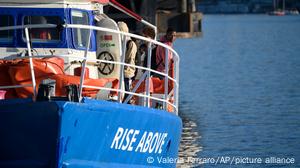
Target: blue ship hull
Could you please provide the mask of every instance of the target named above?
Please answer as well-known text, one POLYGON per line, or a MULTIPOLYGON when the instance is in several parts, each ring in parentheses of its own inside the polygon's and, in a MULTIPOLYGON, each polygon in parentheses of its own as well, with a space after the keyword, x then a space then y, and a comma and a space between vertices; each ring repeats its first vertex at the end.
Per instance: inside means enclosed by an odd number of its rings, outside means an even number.
POLYGON ((28 99, 19 99, 15 100, 0 100, 0 167, 11 168, 43 168, 70 167, 74 168, 97 167, 116 167, 120 168, 125 167, 176 167, 176 163, 173 159, 177 157, 182 126, 181 119, 177 116, 171 113, 159 110, 111 102, 85 99, 83 103, 66 102, 62 101, 42 102, 33 102, 28 99))

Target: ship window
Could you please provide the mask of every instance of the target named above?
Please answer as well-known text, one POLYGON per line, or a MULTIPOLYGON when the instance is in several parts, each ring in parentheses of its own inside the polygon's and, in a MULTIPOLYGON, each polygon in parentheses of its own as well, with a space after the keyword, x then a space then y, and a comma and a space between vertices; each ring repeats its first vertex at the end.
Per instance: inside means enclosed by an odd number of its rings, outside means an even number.
MULTIPOLYGON (((29 30, 30 32, 32 42, 39 42, 37 43, 44 42, 51 43, 60 41, 61 37, 59 30, 56 28, 33 28, 29 30)), ((56 24, 54 25, 61 24, 62 22, 59 16, 25 16, 24 19, 24 25, 30 24, 28 25, 39 24, 56 24)), ((23 38, 26 39, 25 34, 23 34, 23 38)))
MULTIPOLYGON (((0 33, 0 42, 12 42, 13 40, 13 32, 15 31, 11 30, 1 30, 0 33)), ((13 17, 9 15, 0 15, 0 27, 13 26, 14 24, 13 17)))
MULTIPOLYGON (((74 38, 74 43, 76 48, 82 48, 82 49, 86 48, 87 44, 87 38, 89 35, 89 30, 85 29, 74 28, 73 30, 74 38)), ((72 16, 72 24, 87 25, 89 25, 89 20, 88 13, 83 11, 76 10, 72 10, 71 14, 72 16)), ((90 47, 91 49, 91 46, 90 47)))

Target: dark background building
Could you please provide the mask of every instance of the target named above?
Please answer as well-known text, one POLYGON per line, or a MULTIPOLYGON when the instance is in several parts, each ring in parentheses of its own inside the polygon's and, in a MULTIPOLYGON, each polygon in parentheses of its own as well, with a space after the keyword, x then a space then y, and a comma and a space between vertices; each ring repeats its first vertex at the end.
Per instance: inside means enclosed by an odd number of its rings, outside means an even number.
MULTIPOLYGON (((196 11, 196 5, 195 0, 118 0, 119 3, 143 17, 144 19, 157 26, 159 33, 164 33, 168 27, 173 27, 177 31, 179 36, 186 37, 190 37, 194 36, 201 35, 201 22, 202 14, 196 11)), ((119 11, 111 7, 105 7, 105 11, 109 16, 118 21, 125 21, 128 25, 131 32, 139 32, 143 29, 144 25, 136 21, 128 16, 123 14, 119 11)))

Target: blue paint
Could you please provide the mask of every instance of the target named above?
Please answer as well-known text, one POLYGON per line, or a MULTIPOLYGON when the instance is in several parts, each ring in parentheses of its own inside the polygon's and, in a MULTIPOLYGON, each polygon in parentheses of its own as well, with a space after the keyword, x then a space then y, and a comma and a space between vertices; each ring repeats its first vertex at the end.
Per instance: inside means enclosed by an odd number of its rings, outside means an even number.
MULTIPOLYGON (((0 144, 0 167, 15 167, 19 166, 36 167, 55 167, 57 160, 57 151, 58 143, 57 139, 59 128, 59 122, 58 107, 55 102, 38 102, 40 103, 27 102, 10 103, 6 101, 0 105, 0 133, 1 137, 0 144)), ((11 101, 15 102, 15 100, 11 101)))
POLYGON ((26 99, 20 98, 16 98, 18 99, 8 99, 0 100, 0 106, 3 105, 13 105, 18 104, 29 103, 33 102, 32 99, 33 98, 24 98, 26 99))
MULTIPOLYGON (((69 24, 72 24, 71 20, 70 13, 72 9, 66 8, 68 9, 60 8, 50 8, 52 9, 46 8, 14 8, 0 7, 0 15, 10 15, 13 17, 14 21, 14 26, 19 25, 23 25, 23 21, 25 16, 57 16, 63 21, 69 24)), ((35 42, 32 43, 33 48, 67 48, 81 50, 86 50, 83 48, 79 48, 74 45, 74 39, 72 38, 67 38, 73 36, 72 31, 69 29, 63 29, 63 30, 60 35, 61 41, 59 42, 46 42, 41 43, 35 42)), ((2 47, 27 48, 26 43, 23 39, 23 35, 24 33, 22 29, 17 29, 19 30, 14 30, 14 34, 13 41, 11 42, 5 42, 7 43, 2 42, 0 43, 0 47, 2 47)), ((95 34, 96 34, 93 30, 92 37, 90 47, 90 51, 96 51, 96 39, 95 34)), ((94 25, 92 11, 76 9, 76 10, 85 11, 88 13, 89 21, 89 25, 94 25)))
MULTIPOLYGON (((63 153, 65 154, 66 152, 67 154, 68 144, 70 140, 70 136, 69 135, 66 139, 66 142, 65 143, 63 153)), ((62 138, 63 138, 63 137, 62 136, 62 138)))
MULTIPOLYGON (((83 103, 65 102, 23 102, 16 105, 8 100, 4 101, 0 101, 0 133, 5 138, 1 140, 0 147, 0 167, 7 166, 11 166, 17 162, 7 162, 7 156, 9 156, 10 161, 22 160, 19 165, 29 164, 29 167, 35 166, 35 162, 45 166, 62 167, 162 167, 175 167, 175 164, 160 164, 157 162, 150 164, 147 163, 147 157, 168 157, 177 158, 181 129, 182 129, 180 117, 165 111, 111 102, 94 100, 88 99, 84 99, 83 103), (163 132, 168 133, 162 153, 144 153, 132 151, 118 150, 111 148, 111 144, 119 127, 151 132, 163 132), (22 142, 18 140, 22 138, 22 142), (10 155, 6 155, 8 151, 10 155)), ((140 140, 142 135, 140 133, 136 138, 140 140)), ((135 149, 138 143, 134 143, 133 146, 135 149)))
POLYGON ((78 120, 75 120, 74 125, 74 127, 76 127, 78 122, 78 120))
MULTIPOLYGON (((110 102, 92 100, 86 99, 84 104, 72 103, 64 104, 64 111, 62 114, 62 125, 61 136, 71 136, 68 146, 68 152, 61 157, 61 162, 67 163, 73 167, 77 167, 84 162, 92 161, 98 164, 105 163, 134 164, 148 166, 162 166, 158 163, 150 164, 145 164, 148 156, 156 157, 165 156, 176 158, 179 144, 181 125, 181 120, 175 115, 164 111, 129 105, 110 102), (168 137, 164 150, 161 154, 153 154, 115 150, 110 148, 112 142, 117 129, 119 126, 126 128, 130 128, 143 131, 162 132, 168 132, 168 137), (78 123, 76 128, 68 123, 71 122, 78 119, 78 123), (77 162, 72 162, 74 159, 82 161, 77 166, 77 162), (169 149, 167 151, 168 145, 168 141, 170 141, 169 149), (101 144, 100 146, 96 144, 101 144)), ((168 164, 163 167, 175 167, 175 165, 168 164)), ((137 138, 138 139, 142 138, 140 134, 137 138)))

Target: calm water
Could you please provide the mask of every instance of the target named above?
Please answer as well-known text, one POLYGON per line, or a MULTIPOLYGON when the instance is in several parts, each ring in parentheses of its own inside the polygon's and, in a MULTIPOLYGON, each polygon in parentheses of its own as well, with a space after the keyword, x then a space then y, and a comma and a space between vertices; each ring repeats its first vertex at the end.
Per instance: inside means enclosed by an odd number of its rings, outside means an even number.
POLYGON ((188 39, 180 39, 176 41, 175 46, 181 56, 181 66, 180 70, 181 76, 180 111, 186 122, 195 122, 192 132, 196 131, 199 135, 193 145, 200 146, 196 157, 201 158, 213 157, 214 158, 227 156, 231 158, 238 157, 261 158, 264 162, 267 157, 294 158, 296 163, 292 164, 243 164, 236 166, 231 166, 227 164, 205 164, 200 167, 207 167, 300 167, 300 16, 289 16, 279 17, 263 15, 250 15, 210 16, 206 15, 203 22, 204 34, 202 38, 188 39))

